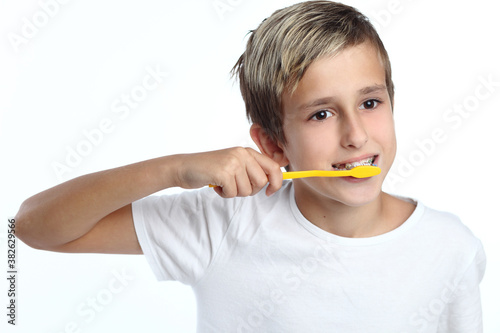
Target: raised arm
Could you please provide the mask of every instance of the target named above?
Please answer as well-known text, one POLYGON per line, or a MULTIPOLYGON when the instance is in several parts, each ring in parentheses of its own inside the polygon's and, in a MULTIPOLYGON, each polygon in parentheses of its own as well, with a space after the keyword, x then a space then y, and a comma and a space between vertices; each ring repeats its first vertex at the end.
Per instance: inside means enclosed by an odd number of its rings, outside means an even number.
POLYGON ((249 148, 232 148, 224 150, 203 153, 167 156, 79 177, 37 194, 23 202, 16 217, 16 234, 23 242, 37 249, 65 252, 81 252, 142 254, 133 225, 131 203, 137 200, 164 189, 177 186, 189 189, 198 188, 211 184, 220 185, 214 190, 223 197, 244 196, 255 194, 269 182, 268 195, 281 187, 282 180, 279 165, 269 158, 249 148))

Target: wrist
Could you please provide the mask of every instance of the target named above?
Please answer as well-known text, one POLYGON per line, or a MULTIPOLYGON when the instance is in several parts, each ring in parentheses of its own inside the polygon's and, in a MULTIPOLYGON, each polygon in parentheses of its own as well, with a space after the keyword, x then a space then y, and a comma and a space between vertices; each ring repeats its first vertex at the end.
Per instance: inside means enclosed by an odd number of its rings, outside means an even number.
POLYGON ((163 189, 174 187, 183 187, 183 173, 184 169, 183 165, 186 155, 184 154, 178 154, 176 155, 171 155, 159 158, 158 179, 159 179, 163 189))

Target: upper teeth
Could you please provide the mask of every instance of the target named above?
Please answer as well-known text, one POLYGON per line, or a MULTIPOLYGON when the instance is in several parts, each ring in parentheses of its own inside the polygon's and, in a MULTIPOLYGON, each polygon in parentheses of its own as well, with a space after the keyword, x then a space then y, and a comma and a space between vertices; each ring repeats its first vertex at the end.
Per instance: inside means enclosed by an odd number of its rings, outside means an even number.
POLYGON ((368 158, 354 162, 342 164, 334 164, 333 167, 337 170, 349 170, 355 167, 363 165, 372 165, 373 162, 375 158, 375 156, 373 156, 368 158))

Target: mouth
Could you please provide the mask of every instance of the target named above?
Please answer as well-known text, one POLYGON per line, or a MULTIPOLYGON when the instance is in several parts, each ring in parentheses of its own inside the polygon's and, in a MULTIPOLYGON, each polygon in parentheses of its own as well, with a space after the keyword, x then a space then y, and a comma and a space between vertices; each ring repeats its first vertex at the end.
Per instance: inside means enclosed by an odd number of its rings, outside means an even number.
POLYGON ((336 164, 331 165, 335 171, 351 170, 352 169, 359 166, 377 166, 373 163, 378 155, 374 155, 366 158, 355 161, 348 162, 336 164))

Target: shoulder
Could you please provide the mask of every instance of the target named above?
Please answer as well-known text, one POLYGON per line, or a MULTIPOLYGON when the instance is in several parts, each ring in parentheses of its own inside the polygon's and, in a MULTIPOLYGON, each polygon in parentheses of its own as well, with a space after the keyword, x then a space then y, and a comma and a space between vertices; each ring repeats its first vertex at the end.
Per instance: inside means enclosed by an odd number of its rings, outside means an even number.
POLYGON ((485 256, 483 247, 481 242, 465 224, 461 220, 458 216, 452 213, 431 208, 426 206, 420 202, 418 202, 422 209, 422 214, 420 222, 420 227, 425 234, 426 242, 435 246, 450 254, 453 253, 457 258, 466 262, 478 261, 481 262, 485 261, 485 256))
POLYGON ((457 277, 462 278, 469 275, 474 277, 474 283, 478 283, 484 275, 486 262, 486 257, 482 243, 464 223, 460 219, 457 215, 425 206, 421 201, 418 201, 416 212, 420 211, 419 220, 414 229, 414 236, 422 256, 427 256, 429 261, 436 263, 436 269, 445 270, 457 277))
POLYGON ((422 222, 429 232, 435 233, 441 237, 452 240, 475 240, 476 238, 471 231, 461 220, 458 216, 450 212, 435 209, 427 206, 418 201, 418 205, 422 206, 422 222))

